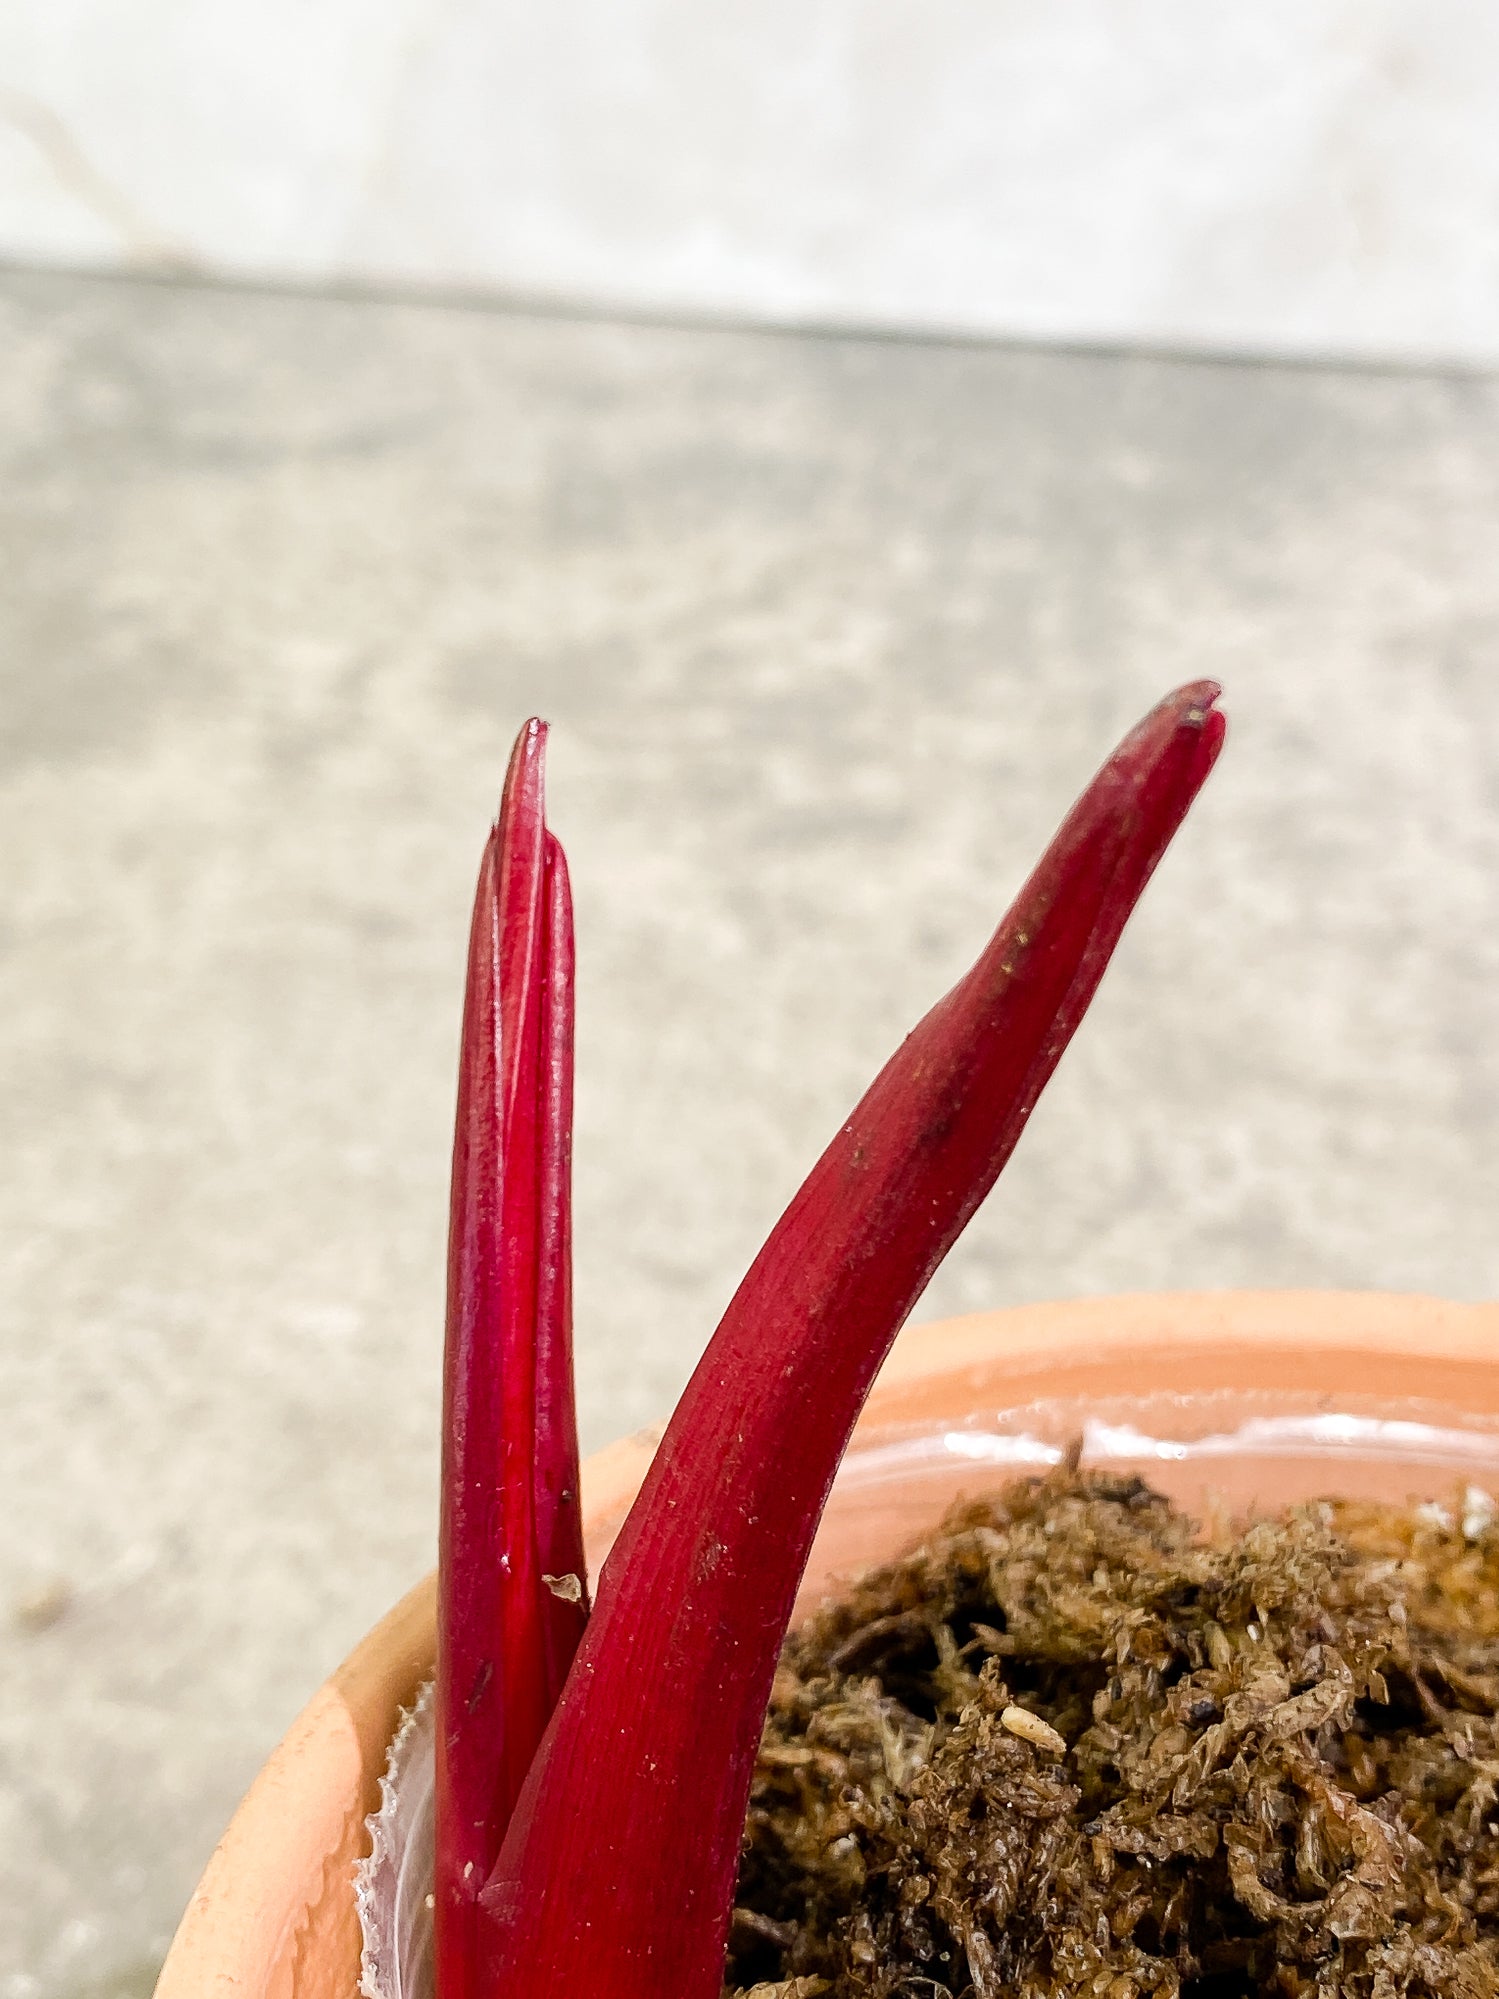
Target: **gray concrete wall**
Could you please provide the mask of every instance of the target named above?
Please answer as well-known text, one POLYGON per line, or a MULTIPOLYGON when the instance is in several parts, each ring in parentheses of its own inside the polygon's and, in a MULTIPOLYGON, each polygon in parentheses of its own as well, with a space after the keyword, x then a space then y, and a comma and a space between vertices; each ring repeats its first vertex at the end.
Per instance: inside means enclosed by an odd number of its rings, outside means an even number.
POLYGON ((0 12, 0 255, 78 264, 150 263, 312 282, 351 277, 549 297, 614 308, 1224 350, 1499 362, 1499 16, 1486 0, 1131 0, 926 0, 563 0, 446 5, 421 0, 10 0, 0 12))

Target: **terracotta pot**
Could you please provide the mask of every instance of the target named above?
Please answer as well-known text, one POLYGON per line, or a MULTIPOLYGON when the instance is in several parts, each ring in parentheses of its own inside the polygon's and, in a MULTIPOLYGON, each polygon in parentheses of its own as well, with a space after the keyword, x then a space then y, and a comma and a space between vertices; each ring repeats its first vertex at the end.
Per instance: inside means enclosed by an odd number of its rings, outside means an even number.
MULTIPOLYGON (((857 1433, 813 1553, 803 1600, 821 1593, 831 1576, 892 1553, 933 1522, 950 1499, 1048 1459, 1086 1428, 1089 1455, 1138 1466, 1190 1507, 1210 1490, 1237 1507, 1335 1491, 1396 1497, 1444 1494, 1459 1476, 1499 1484, 1499 1307, 1376 1293, 1224 1293, 1150 1295, 1025 1307, 906 1330, 889 1358, 857 1433)), ((310 1703, 245 1797, 194 1895, 161 1974, 156 1999, 348 1999, 358 1989, 360 1944, 350 1879, 398 1713, 430 1674, 434 1647, 434 1587, 429 1577, 382 1621, 310 1703)), ((591 1563, 601 1558, 647 1466, 655 1438, 641 1435, 602 1451, 583 1471, 591 1563)))

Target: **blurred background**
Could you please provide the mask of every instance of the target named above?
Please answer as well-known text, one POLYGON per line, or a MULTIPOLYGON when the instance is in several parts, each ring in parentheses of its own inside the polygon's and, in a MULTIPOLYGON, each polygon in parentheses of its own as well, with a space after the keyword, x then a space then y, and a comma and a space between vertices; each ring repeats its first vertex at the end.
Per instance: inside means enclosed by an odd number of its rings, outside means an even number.
POLYGON ((688 0, 564 0, 542 9, 508 0, 269 0, 252 10, 225 0, 12 0, 0 22, 0 248, 19 259, 282 281, 414 284, 608 310, 1221 350, 1492 363, 1498 356, 1499 16, 1480 0, 1271 0, 1208 10, 1184 0, 937 1, 917 9, 887 0, 739 0, 706 10, 688 0))
POLYGON ((0 1267, 0 1999, 141 1999, 234 1801, 319 1679, 432 1559, 446 1175, 467 900, 512 735, 530 711, 552 718, 552 817, 573 862, 580 960, 576 1231, 580 1408, 590 1448, 668 1409, 745 1264, 865 1080, 977 949, 1070 799, 1124 727, 1177 680, 1223 679, 1231 741, 1007 1175, 923 1303, 930 1317, 1045 1296, 1169 1287, 1328 1285, 1490 1296, 1499 1288, 1499 680, 1499 15, 1473 3, 1092 4, 567 4, 13 0, 0 14, 0 1267))

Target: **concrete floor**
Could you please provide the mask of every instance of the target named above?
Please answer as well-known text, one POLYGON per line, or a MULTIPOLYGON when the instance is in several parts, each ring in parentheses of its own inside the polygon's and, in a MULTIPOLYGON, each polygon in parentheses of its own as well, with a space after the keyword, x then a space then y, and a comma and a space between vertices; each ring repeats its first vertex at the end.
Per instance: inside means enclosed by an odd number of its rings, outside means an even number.
POLYGON ((323 1673, 432 1556, 445 1179, 466 900, 512 732, 531 709, 554 721, 553 818, 571 853, 581 945, 576 1254, 583 1431, 594 1445, 668 1406, 752 1250, 866 1077, 975 949, 1068 801, 1122 728, 1169 684, 1210 671, 1226 683, 1232 743, 1004 1182, 930 1293, 931 1315, 1046 1295, 1197 1285, 1355 1285, 1486 1295, 1499 1288, 1499 382, 570 322, 465 310, 13 274, 0 281, 0 951, 0 1404, 6 1412, 0 1638, 0 1996, 143 1993, 215 1834, 266 1751, 323 1673))

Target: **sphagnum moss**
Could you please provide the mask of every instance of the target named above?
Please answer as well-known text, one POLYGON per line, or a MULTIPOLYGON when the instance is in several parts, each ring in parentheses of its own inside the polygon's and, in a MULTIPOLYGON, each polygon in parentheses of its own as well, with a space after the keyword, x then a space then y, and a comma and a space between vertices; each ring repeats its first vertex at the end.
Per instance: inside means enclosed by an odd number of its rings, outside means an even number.
POLYGON ((1066 1468, 955 1509, 925 1547, 869 1575, 791 1635, 777 1678, 753 1785, 730 1953, 730 1986, 774 1985, 788 1999, 1061 1999, 1173 1999, 1272 1993, 1291 1999, 1479 1999, 1499 1993, 1499 1536, 1481 1507, 1407 1509, 1328 1500, 1209 1537, 1141 1480, 1066 1468))

